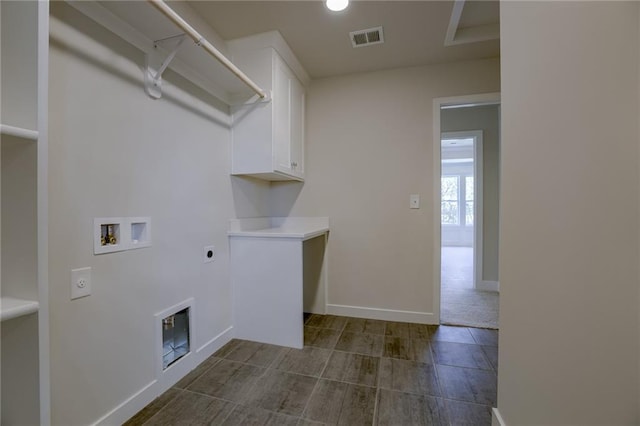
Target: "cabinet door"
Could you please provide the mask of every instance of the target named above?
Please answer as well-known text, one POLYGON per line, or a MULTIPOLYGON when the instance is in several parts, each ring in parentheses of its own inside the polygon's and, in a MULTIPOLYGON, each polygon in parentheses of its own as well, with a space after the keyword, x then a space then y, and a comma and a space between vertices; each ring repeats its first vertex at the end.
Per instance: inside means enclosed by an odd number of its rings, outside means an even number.
POLYGON ((290 98, 291 102, 290 111, 290 119, 291 129, 290 141, 291 139, 290 147, 292 170, 296 176, 303 177, 304 171, 304 133, 305 111, 305 95, 304 88, 297 78, 292 77, 290 84, 290 98))
POLYGON ((285 173, 292 174, 291 146, 291 79, 290 72, 287 66, 277 54, 274 54, 274 77, 273 106, 273 129, 274 169, 285 173))

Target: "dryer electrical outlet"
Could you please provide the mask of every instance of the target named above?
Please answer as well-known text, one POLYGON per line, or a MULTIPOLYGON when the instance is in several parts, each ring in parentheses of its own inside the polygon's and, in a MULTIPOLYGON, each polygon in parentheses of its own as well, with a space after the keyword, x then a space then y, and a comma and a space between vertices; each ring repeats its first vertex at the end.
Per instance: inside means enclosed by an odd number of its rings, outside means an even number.
POLYGON ((212 244, 211 246, 205 246, 204 249, 204 257, 203 259, 204 263, 214 262, 215 258, 215 248, 212 244))

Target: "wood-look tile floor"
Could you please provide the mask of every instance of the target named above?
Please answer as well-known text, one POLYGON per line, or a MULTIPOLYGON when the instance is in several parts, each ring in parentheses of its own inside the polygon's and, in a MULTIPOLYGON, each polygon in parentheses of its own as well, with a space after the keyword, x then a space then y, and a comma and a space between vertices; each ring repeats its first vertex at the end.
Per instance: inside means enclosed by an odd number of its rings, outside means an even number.
POLYGON ((498 356, 498 334, 496 330, 443 326, 432 326, 314 314, 305 316, 305 347, 300 350, 234 339, 128 421, 126 425, 346 425, 465 425, 482 426, 491 424, 491 407, 496 405, 498 356))

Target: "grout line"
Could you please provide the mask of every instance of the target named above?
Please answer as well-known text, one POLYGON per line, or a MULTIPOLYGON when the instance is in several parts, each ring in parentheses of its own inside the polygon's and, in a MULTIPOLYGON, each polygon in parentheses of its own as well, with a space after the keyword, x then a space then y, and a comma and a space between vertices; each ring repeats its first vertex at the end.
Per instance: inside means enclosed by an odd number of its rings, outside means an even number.
POLYGON ((383 334, 369 333, 361 332, 357 332, 344 330, 340 332, 340 336, 341 338, 344 333, 348 333, 356 335, 372 336, 377 337, 386 338, 391 337, 393 336, 387 336, 383 334))
POLYGON ((329 362, 330 358, 331 360, 332 353, 330 353, 326 360, 322 369, 318 377, 321 379, 328 366, 329 362))
POLYGON ((345 320, 343 325, 339 331, 340 331, 340 334, 345 331, 346 327, 347 324, 349 320, 347 320, 349 319, 345 320))
POLYGON ((460 368, 470 370, 476 370, 482 372, 496 373, 494 369, 490 366, 490 368, 486 369, 476 367, 462 366, 444 363, 434 363, 433 365, 456 368, 460 368))
POLYGON ((320 382, 321 378, 316 378, 316 382, 309 397, 308 398, 302 411, 299 418, 302 419, 306 419, 305 415, 310 402, 313 398, 320 382))
POLYGON ((228 419, 238 406, 240 406, 239 404, 235 403, 234 404, 234 405, 228 413, 224 418, 223 420, 222 418, 222 423, 223 423, 228 419))
POLYGON ((443 398, 443 403, 445 407, 445 414, 447 419, 447 423, 451 426, 456 426, 451 423, 451 417, 449 407, 445 399, 444 389, 440 379, 437 366, 439 365, 436 360, 435 351, 432 344, 433 342, 437 342, 440 340, 433 339, 436 331, 437 331, 441 324, 438 324, 435 329, 430 329, 428 330, 430 341, 429 348, 433 362, 434 375, 435 375, 438 385, 440 393, 440 398, 443 398))
POLYGON ((488 404, 484 404, 476 402, 461 399, 449 398, 441 398, 445 401, 460 402, 464 403, 481 407, 487 407, 494 408, 492 405, 488 404))
POLYGON ((204 396, 208 397, 212 399, 215 399, 231 403, 238 405, 240 405, 238 402, 223 398, 215 396, 210 395, 205 393, 187 389, 184 389, 183 391, 198 395, 204 396))
POLYGON ((461 343, 449 342, 439 342, 442 343, 453 343, 459 345, 464 345, 469 346, 478 347, 480 351, 482 358, 490 368, 482 368, 475 366, 467 366, 457 365, 445 362, 437 362, 435 355, 435 350, 429 345, 432 352, 433 360, 433 365, 439 365, 453 367, 472 369, 476 370, 485 371, 498 372, 493 366, 484 350, 482 349, 481 345, 461 343))
POLYGON ((450 426, 455 426, 452 422, 451 415, 451 411, 449 407, 448 399, 441 397, 445 408, 445 414, 447 418, 447 424, 450 426))
MULTIPOLYGON (((379 357, 376 382, 376 391, 373 420, 373 426, 378 424, 379 411, 378 413, 379 407, 379 399, 381 396, 381 388, 380 383, 381 379, 382 361, 382 357, 379 357)), ((385 324, 385 330, 386 328, 386 322, 385 324)))
POLYGON ((320 376, 316 376, 308 374, 305 374, 294 372, 284 370, 276 369, 275 368, 271 371, 277 372, 294 375, 310 378, 316 379, 323 378, 320 376))
POLYGON ((201 378, 204 374, 208 373, 209 371, 223 360, 222 358, 217 358, 216 356, 216 361, 193 379, 183 388, 180 388, 176 386, 179 382, 189 375, 190 373, 194 371, 201 365, 208 361, 213 355, 212 356, 206 359, 195 367, 195 368, 181 379, 177 382, 170 388, 177 389, 185 389, 201 378))
POLYGON ((429 350, 431 353, 431 357, 433 361, 433 369, 440 396, 444 398, 444 390, 442 385, 442 381, 439 376, 438 370, 437 366, 440 365, 436 363, 436 359, 435 354, 433 347, 429 344, 429 350))
MULTIPOLYGON (((176 395, 164 404, 150 417, 141 424, 144 425, 151 421, 155 416, 156 416, 173 401, 178 397, 183 390, 184 389, 174 388, 169 388, 169 390, 165 391, 165 392, 154 399, 154 401, 165 393, 172 389, 176 391, 176 395)), ((125 422, 125 424, 151 404, 154 402, 152 401, 151 403, 146 405, 145 407, 140 410, 129 419, 125 422)))
MULTIPOLYGON (((365 387, 370 388, 376 388, 378 387, 377 383, 379 380, 379 364, 378 367, 378 373, 376 379, 376 384, 374 385, 370 385, 348 381, 344 379, 335 379, 331 378, 323 377, 324 372, 325 372, 328 365, 329 359, 332 357, 329 357, 325 366, 322 371, 320 376, 317 378, 329 381, 337 382, 345 384, 365 387)), ((356 355, 361 355, 359 354, 355 354, 351 353, 349 354, 356 355)), ((338 351, 336 352, 340 352, 342 351, 338 351)), ((377 357, 372 357, 375 358, 377 357)))
POLYGON ((225 359, 223 360, 229 362, 233 363, 237 363, 253 367, 259 368, 263 370, 265 370, 269 369, 269 367, 264 365, 256 364, 244 361, 241 361, 229 359, 225 359))

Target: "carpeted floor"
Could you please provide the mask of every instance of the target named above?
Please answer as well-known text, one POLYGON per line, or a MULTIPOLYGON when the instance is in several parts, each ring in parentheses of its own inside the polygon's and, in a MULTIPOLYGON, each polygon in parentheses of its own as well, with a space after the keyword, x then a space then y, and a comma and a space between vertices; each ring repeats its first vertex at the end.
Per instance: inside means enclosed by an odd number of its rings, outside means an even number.
POLYGON ((441 298, 441 324, 469 326, 474 327, 498 329, 499 319, 499 293, 495 292, 480 291, 473 289, 473 249, 466 247, 442 247, 441 268, 442 285, 441 298))

